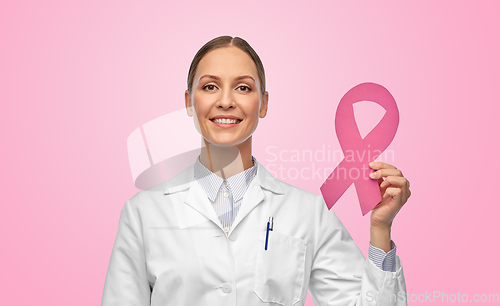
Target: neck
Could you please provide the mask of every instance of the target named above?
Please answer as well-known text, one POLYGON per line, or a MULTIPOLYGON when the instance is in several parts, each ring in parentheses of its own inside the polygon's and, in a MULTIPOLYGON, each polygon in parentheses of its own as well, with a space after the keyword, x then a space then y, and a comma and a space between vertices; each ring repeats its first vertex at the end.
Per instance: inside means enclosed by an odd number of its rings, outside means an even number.
POLYGON ((200 157, 200 163, 217 175, 225 179, 230 177, 252 167, 253 165, 251 149, 251 136, 244 142, 237 146, 233 146, 229 145, 225 146, 215 145, 208 142, 202 137, 202 147, 200 157))

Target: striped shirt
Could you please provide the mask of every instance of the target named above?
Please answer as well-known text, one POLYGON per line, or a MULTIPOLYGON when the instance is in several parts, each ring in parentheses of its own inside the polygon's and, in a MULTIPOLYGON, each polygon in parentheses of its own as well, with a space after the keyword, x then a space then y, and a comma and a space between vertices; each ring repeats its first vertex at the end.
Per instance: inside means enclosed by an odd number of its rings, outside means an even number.
POLYGON ((387 253, 381 249, 374 246, 369 243, 369 247, 368 258, 380 269, 384 271, 388 271, 395 272, 396 270, 396 247, 395 243, 391 240, 391 245, 392 249, 387 253))
POLYGON ((225 180, 201 164, 198 157, 194 166, 194 174, 196 179, 205 191, 226 233, 227 234, 240 208, 243 197, 250 183, 256 174, 257 168, 256 160, 252 155, 253 166, 228 178, 225 180))
MULTIPOLYGON (((200 163, 198 155, 194 168, 194 175, 196 179, 206 193, 227 235, 239 210, 245 193, 252 180, 256 175, 257 167, 256 159, 252 156, 254 166, 230 177, 225 180, 217 175, 200 163)), ((392 248, 388 253, 370 244, 369 245, 368 259, 372 262, 381 270, 395 272, 396 270, 396 245, 391 240, 392 248)))

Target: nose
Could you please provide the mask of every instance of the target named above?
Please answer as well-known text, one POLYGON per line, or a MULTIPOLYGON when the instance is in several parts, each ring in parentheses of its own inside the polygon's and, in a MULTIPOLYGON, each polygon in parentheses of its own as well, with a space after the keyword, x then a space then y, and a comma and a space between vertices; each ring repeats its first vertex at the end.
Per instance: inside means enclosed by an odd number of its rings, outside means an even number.
POLYGON ((227 109, 232 108, 236 107, 235 106, 234 98, 231 89, 225 88, 227 89, 222 90, 221 96, 216 106, 219 108, 227 109))

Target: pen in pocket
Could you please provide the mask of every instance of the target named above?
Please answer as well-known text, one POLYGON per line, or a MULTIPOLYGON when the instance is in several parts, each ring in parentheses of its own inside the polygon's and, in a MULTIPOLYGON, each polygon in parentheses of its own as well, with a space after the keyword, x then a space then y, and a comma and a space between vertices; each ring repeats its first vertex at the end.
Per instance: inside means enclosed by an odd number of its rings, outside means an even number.
POLYGON ((265 250, 267 250, 268 245, 268 241, 269 231, 272 231, 273 229, 273 217, 269 217, 269 220, 267 224, 266 237, 265 246, 265 250))

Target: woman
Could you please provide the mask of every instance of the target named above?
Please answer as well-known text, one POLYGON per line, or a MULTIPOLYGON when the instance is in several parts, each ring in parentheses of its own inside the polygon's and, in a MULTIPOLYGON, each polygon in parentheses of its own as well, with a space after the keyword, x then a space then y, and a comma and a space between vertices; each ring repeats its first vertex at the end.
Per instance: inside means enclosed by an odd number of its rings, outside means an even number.
POLYGON ((260 119, 266 116, 269 95, 265 88, 264 68, 257 54, 242 38, 223 36, 209 41, 196 54, 189 71, 185 102, 188 115, 194 118, 195 126, 202 136, 202 151, 196 162, 169 181, 138 193, 124 205, 105 283, 102 305, 304 305, 308 289, 316 305, 406 305, 406 289, 401 265, 390 237, 392 220, 410 195, 409 183, 394 166, 378 162, 371 163, 370 167, 377 170, 372 178, 378 179, 383 197, 371 215, 369 260, 364 257, 332 210, 328 210, 322 197, 277 180, 252 155, 252 135, 260 119))

